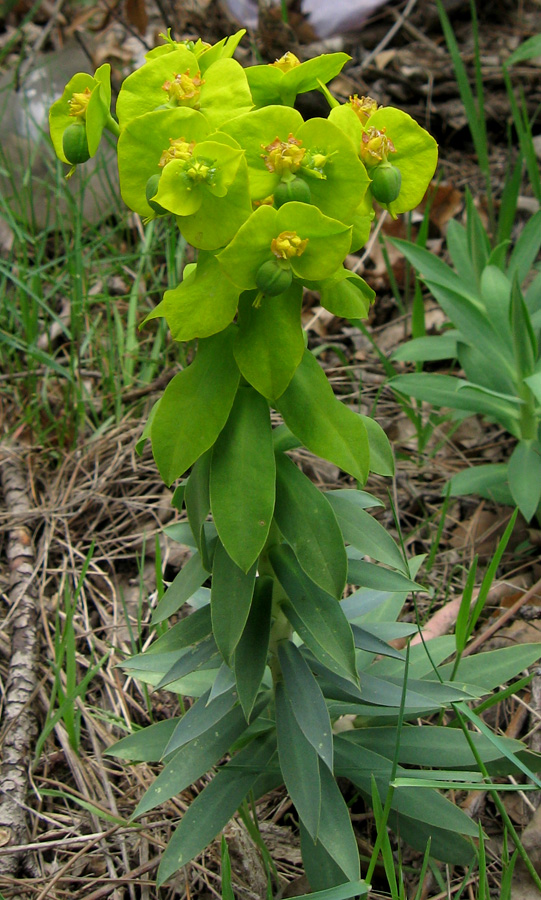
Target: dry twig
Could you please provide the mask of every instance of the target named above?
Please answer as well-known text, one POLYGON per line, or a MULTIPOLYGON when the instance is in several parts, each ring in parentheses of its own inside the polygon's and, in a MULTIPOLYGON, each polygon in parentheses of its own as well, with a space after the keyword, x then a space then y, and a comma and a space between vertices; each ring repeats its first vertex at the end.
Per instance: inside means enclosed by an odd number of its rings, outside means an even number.
MULTIPOLYGON (((10 570, 10 582, 6 600, 10 608, 11 651, 0 740, 2 759, 0 767, 0 844, 18 847, 28 840, 25 805, 28 785, 28 770, 32 748, 37 729, 33 700, 37 687, 38 642, 36 590, 34 580, 34 550, 31 532, 24 522, 31 512, 21 460, 13 449, 5 449, 0 460, 0 478, 6 507, 13 517, 14 523, 9 531, 7 553, 10 570)), ((0 857, 0 875, 15 875, 21 867, 32 868, 26 855, 14 854, 0 857)))

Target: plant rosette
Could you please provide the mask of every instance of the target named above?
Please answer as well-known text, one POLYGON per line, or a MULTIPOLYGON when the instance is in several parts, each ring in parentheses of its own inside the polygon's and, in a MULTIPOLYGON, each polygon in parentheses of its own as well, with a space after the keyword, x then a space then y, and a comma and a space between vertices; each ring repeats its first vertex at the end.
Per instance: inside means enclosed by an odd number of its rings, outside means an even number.
POLYGON ((341 130, 326 119, 315 118, 305 122, 298 111, 282 106, 270 106, 239 117, 223 126, 222 130, 231 135, 246 152, 252 201, 261 201, 273 195, 282 183, 303 180, 309 189, 309 196, 303 201, 312 203, 325 214, 349 224, 367 190, 369 178, 353 144, 341 130))
POLYGON ((70 165, 76 165, 85 161, 96 154, 103 130, 107 127, 114 133, 118 135, 118 126, 110 114, 111 93, 110 76, 111 66, 106 63, 97 69, 94 76, 84 73, 77 73, 70 80, 66 86, 61 97, 51 105, 49 116, 50 135, 56 154, 60 160, 70 165), (81 129, 87 141, 73 141, 73 145, 79 149, 86 143, 88 156, 77 154, 78 158, 68 158, 65 151, 65 134, 68 128, 73 135, 73 128, 81 129))
POLYGON ((244 69, 233 59, 219 59, 212 63, 202 72, 200 63, 195 54, 183 46, 151 59, 126 78, 119 93, 117 104, 117 115, 122 129, 131 121, 145 113, 160 109, 188 108, 198 110, 205 116, 213 129, 217 129, 221 124, 251 109, 253 104, 244 69))
POLYGON ((321 88, 320 84, 326 84, 338 75, 345 64, 351 57, 343 52, 327 54, 302 62, 290 50, 272 64, 249 67, 246 71, 254 102, 258 108, 271 105, 283 105, 292 107, 298 94, 321 88))
POLYGON ((225 245, 252 212, 244 153, 230 136, 219 133, 212 134, 208 122, 201 113, 190 109, 169 109, 148 113, 131 121, 121 133, 118 146, 118 158, 121 193, 127 205, 142 216, 148 218, 169 213, 175 214, 183 236, 198 249, 213 250, 225 245))
MULTIPOLYGON (((316 208, 303 203, 293 202, 285 204, 279 209, 264 205, 255 210, 227 247, 217 255, 217 259, 225 274, 243 291, 257 288, 264 297, 266 292, 262 269, 267 269, 270 262, 272 266, 291 270, 292 278, 301 281, 318 281, 332 276, 341 265, 350 248, 351 238, 351 227, 324 215, 316 208)), ((268 293, 271 297, 276 292, 272 287, 268 293)))
POLYGON ((349 104, 334 107, 329 114, 329 120, 343 130, 353 142, 371 177, 379 180, 381 173, 380 167, 390 164, 400 175, 388 178, 398 184, 398 191, 394 199, 387 202, 383 199, 377 201, 387 209, 394 218, 399 214, 412 210, 420 203, 435 172, 437 161, 437 145, 433 137, 404 111, 391 107, 376 108, 375 102, 366 97, 360 115, 353 97, 349 104), (374 175, 377 167, 379 175, 374 175))

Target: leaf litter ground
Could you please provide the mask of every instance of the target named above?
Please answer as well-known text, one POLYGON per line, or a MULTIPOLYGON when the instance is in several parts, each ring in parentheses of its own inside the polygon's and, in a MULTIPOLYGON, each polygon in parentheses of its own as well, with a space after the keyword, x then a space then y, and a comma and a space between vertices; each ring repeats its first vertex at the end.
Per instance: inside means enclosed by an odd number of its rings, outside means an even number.
MULTIPOLYGON (((43 740, 29 777, 27 839, 17 875, 0 875, 0 893, 6 898, 97 900, 103 898, 156 898, 154 879, 159 859, 180 816, 204 784, 203 780, 134 826, 128 819, 154 776, 151 765, 125 766, 103 755, 109 745, 127 732, 178 713, 177 698, 166 692, 150 693, 115 665, 150 640, 149 616, 157 598, 157 568, 169 582, 186 559, 186 549, 161 535, 163 525, 174 520, 169 491, 162 486, 147 448, 140 459, 134 452, 142 418, 163 385, 163 376, 119 392, 121 413, 105 422, 99 378, 90 376, 93 427, 82 430, 74 444, 22 422, 20 413, 28 399, 24 372, 7 356, 0 374, 5 389, 0 406, 6 440, 1 462, 14 457, 26 481, 29 509, 24 515, 5 505, 1 512, 2 594, 10 599, 7 558, 14 527, 27 526, 33 542, 41 653, 33 699, 43 740), (53 719, 59 698, 68 693, 72 716, 53 719), (98 667, 85 689, 70 690, 70 677, 79 687, 93 667, 98 667), (63 635, 66 658, 72 652, 72 673, 59 648, 59 635, 63 635)), ((442 632, 453 629, 453 615, 475 553, 487 566, 512 511, 475 498, 452 499, 444 510, 442 497, 448 477, 469 463, 505 461, 512 447, 498 427, 471 418, 455 429, 447 419, 423 409, 424 425, 432 414, 428 441, 422 450, 411 422, 385 385, 386 374, 371 341, 387 356, 410 334, 410 317, 393 299, 392 279, 404 296, 411 287, 402 262, 389 247, 387 260, 377 239, 354 264, 377 291, 377 300, 365 333, 326 314, 309 295, 302 310, 311 346, 343 401, 374 415, 393 440, 398 464, 395 480, 373 478, 368 487, 386 503, 378 518, 396 537, 395 507, 408 555, 427 554, 432 566, 424 579, 431 591, 417 599, 420 619, 442 632)), ((440 183, 433 190, 428 244, 435 253, 445 254, 445 224, 462 213, 466 185, 484 213, 483 186, 473 155, 462 108, 433 3, 418 1, 389 41, 403 6, 380 7, 357 40, 345 43, 354 63, 333 87, 339 96, 369 91, 381 103, 397 103, 433 132, 441 145, 440 183)), ((153 11, 131 3, 128 20, 104 7, 56 6, 52 17, 17 5, 4 21, 0 44, 7 70, 28 44, 54 51, 75 29, 98 65, 109 59, 120 69, 140 44, 136 31, 148 10, 152 30, 164 29, 153 11)), ((541 531, 523 522, 516 529, 475 636, 482 649, 540 640, 538 580, 541 531), (528 603, 516 608, 527 591, 528 603)), ((507 159, 507 110, 500 60, 533 31, 536 2, 504 5, 480 24, 495 195, 502 186, 507 159)), ((284 897, 305 892, 293 809, 283 792, 275 792, 257 806, 261 832, 282 880, 284 897)), ((486 716, 491 725, 539 750, 541 721, 538 678, 529 689, 502 701, 486 716)), ((261 862, 242 825, 233 822, 228 829, 235 892, 248 900, 266 895, 266 878, 261 862)), ((162 898, 220 897, 219 847, 217 842, 159 892, 162 898)), ((480 818, 488 836, 490 886, 498 897, 502 828, 489 797, 456 794, 456 802, 480 818)), ((179 32, 217 39, 233 27, 217 3, 203 3, 171 20, 179 32)), ((300 19, 292 14, 293 35, 270 13, 260 30, 261 52, 270 59, 307 37, 300 19)), ((369 857, 376 836, 372 815, 345 785, 362 855, 369 857)), ((322 489, 348 485, 337 468, 301 452, 296 459, 322 489)), ((471 67, 473 56, 467 4, 453 2, 448 4, 464 61, 471 67)), ((426 878, 422 897, 453 896, 464 873, 442 868, 440 878, 426 878)), ((17 611, 6 602, 0 615, 0 673, 5 684, 10 653, 10 625, 17 611)), ((34 389, 45 394, 50 409, 61 408, 63 393, 45 369, 36 368, 34 389)), ((534 812, 520 795, 513 795, 506 806, 514 823, 523 828, 534 812)), ((532 65, 525 73, 532 109, 540 102, 541 69, 532 65)), ((403 846, 402 861, 414 892, 419 856, 403 846)), ((428 333, 441 325, 442 314, 427 297, 425 312, 428 333)), ((520 228, 533 204, 525 189, 516 228, 520 228)), ((406 224, 386 222, 381 230, 404 238, 406 224)), ((52 330, 44 339, 61 357, 65 350, 52 330)), ((374 898, 387 887, 383 873, 376 870, 374 898)), ((415 622, 416 610, 406 604, 402 619, 415 622)), ((466 894, 475 898, 478 887, 472 875, 466 894)), ((0 860, 11 852, 0 835, 0 860)), ((169 346, 170 375, 179 364, 169 346)), ((130 282, 132 270, 114 276, 130 282)))

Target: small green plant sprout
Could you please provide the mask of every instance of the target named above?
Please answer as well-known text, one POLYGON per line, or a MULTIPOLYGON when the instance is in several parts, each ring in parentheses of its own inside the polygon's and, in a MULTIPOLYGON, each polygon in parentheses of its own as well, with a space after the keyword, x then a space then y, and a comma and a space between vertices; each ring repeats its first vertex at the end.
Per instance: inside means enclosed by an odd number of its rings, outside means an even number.
MULTIPOLYGON (((376 422, 339 402, 315 356, 307 349, 300 319, 303 287, 320 291, 321 301, 336 316, 365 317, 374 294, 361 278, 344 268, 345 257, 367 240, 372 214, 371 182, 393 215, 413 207, 425 192, 436 165, 436 142, 405 113, 366 101, 333 106, 329 117, 305 121, 292 105, 298 93, 324 84, 338 73, 348 57, 335 53, 301 64, 292 54, 272 65, 243 69, 231 57, 242 33, 212 46, 200 42, 176 43, 169 36, 123 84, 117 101, 120 186, 126 204, 146 219, 170 215, 197 256, 147 319, 164 316, 176 341, 191 342, 188 365, 175 375, 154 407, 144 432, 166 485, 177 483, 172 503, 187 515, 166 532, 192 550, 191 557, 160 598, 151 618, 160 634, 150 647, 122 664, 131 674, 153 686, 199 698, 185 715, 159 722, 120 741, 109 752, 126 760, 161 760, 164 766, 133 814, 145 815, 231 755, 185 813, 164 852, 157 878, 160 885, 203 850, 244 803, 284 784, 294 804, 306 871, 314 891, 343 886, 333 897, 366 894, 350 812, 335 779, 345 776, 370 804, 374 785, 385 808, 382 817, 423 853, 430 833, 434 856, 456 862, 471 860, 477 826, 432 786, 421 800, 407 788, 390 786, 409 763, 428 767, 477 769, 470 747, 459 730, 418 728, 418 715, 475 697, 526 666, 538 652, 522 647, 500 652, 500 666, 460 659, 457 687, 439 665, 453 652, 446 638, 428 657, 422 645, 410 654, 408 679, 405 657, 386 642, 413 629, 396 621, 407 593, 422 589, 414 579, 420 560, 409 566, 396 543, 367 510, 380 503, 362 489, 370 473, 393 474, 390 443, 376 422), (287 454, 300 446, 339 466, 357 487, 321 493, 287 454), (368 726, 335 735, 332 723, 347 712, 368 726), (380 185, 373 169, 390 158, 400 174, 380 185), (280 413, 284 424, 272 427, 271 408, 280 413), (353 107, 369 106, 365 122, 353 107), (343 600, 346 584, 360 588, 343 600)), ((521 744, 505 741, 495 749, 488 738, 471 732, 479 758, 514 772, 521 744)), ((70 127, 70 90, 63 99, 64 125, 70 127)), ((57 120, 56 147, 62 137, 57 120)))
POLYGON ((537 212, 526 225, 510 253, 508 240, 493 248, 470 196, 467 197, 467 226, 450 221, 447 237, 453 269, 421 247, 404 241, 393 242, 404 254, 443 309, 453 326, 441 335, 417 338, 401 347, 394 355, 394 359, 415 361, 457 359, 465 376, 422 373, 402 375, 390 380, 390 386, 400 394, 454 410, 459 418, 478 414, 501 425, 517 442, 508 462, 471 467, 455 475, 450 482, 451 496, 475 493, 495 501, 518 506, 527 521, 541 512, 541 357, 539 343, 541 323, 541 276, 533 269, 541 244, 541 213, 537 212))
POLYGON ((527 173, 533 194, 541 200, 541 184, 530 122, 523 101, 518 103, 511 80, 513 66, 540 53, 541 35, 536 35, 519 46, 504 63, 503 74, 519 147, 518 160, 510 162, 498 210, 492 199, 488 144, 475 4, 471 4, 474 53, 477 75, 474 96, 447 14, 438 0, 439 12, 481 170, 485 177, 489 224, 486 229, 468 192, 466 196, 466 226, 451 220, 446 236, 452 268, 420 246, 404 241, 394 241, 449 318, 449 328, 439 336, 417 336, 394 353, 394 360, 413 361, 420 368, 425 361, 458 360, 465 377, 419 373, 392 378, 390 386, 401 395, 453 410, 457 420, 477 414, 501 425, 517 441, 508 462, 475 466, 458 473, 450 481, 450 496, 473 494, 518 507, 527 521, 541 516, 541 279, 538 258, 541 242, 541 212, 534 213, 513 245, 511 240, 524 168, 527 173))

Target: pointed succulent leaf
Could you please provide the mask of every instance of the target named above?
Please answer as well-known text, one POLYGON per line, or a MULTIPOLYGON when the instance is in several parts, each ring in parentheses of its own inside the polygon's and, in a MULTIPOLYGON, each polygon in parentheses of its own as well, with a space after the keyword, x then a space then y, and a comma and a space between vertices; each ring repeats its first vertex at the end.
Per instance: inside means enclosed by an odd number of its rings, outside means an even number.
POLYGON ((358 678, 355 661, 354 641, 350 626, 338 602, 330 595, 314 584, 302 570, 291 548, 285 545, 274 546, 270 551, 271 564, 290 602, 283 605, 284 612, 299 635, 317 659, 330 670, 357 686, 358 678))
POLYGON ((222 767, 212 780, 190 805, 173 835, 162 857, 158 872, 157 882, 160 887, 170 876, 196 856, 208 845, 234 814, 256 781, 259 774, 269 766, 276 751, 276 739, 273 732, 256 738, 247 746, 237 753, 227 765, 222 767))
POLYGON ((507 474, 509 489, 514 501, 519 508, 525 519, 529 522, 537 510, 541 501, 541 442, 532 440, 522 440, 516 446, 509 460, 507 467, 507 474))
POLYGON ((286 693, 290 702, 291 710, 304 735, 331 772, 333 771, 333 737, 329 715, 323 695, 319 686, 301 652, 292 641, 282 641, 278 647, 278 657, 283 675, 286 693))
POLYGON ((284 453, 276 453, 276 494, 275 519, 282 535, 292 548, 301 567, 313 582, 337 599, 341 598, 345 586, 347 573, 347 560, 342 533, 332 507, 327 498, 284 453))
POLYGON ((305 351, 303 358, 286 390, 275 403, 290 430, 298 437, 309 450, 340 467, 364 484, 369 470, 369 446, 366 428, 361 418, 337 399, 323 371, 310 351, 305 351))
POLYGON ((219 540, 214 556, 212 577, 211 602, 213 632, 216 642, 224 660, 228 665, 243 632, 249 614, 254 588, 256 573, 255 564, 246 574, 232 559, 219 540))
POLYGON ((266 576, 259 576, 256 580, 250 611, 240 639, 236 647, 234 659, 234 669, 239 699, 246 717, 250 716, 260 689, 266 667, 270 636, 273 581, 266 576))
POLYGON ((226 422, 236 394, 240 374, 233 358, 232 349, 236 329, 232 326, 218 334, 200 341, 197 356, 193 363, 173 378, 167 387, 153 420, 151 435, 154 456, 163 479, 169 484, 181 475, 208 449, 213 445, 226 422))
POLYGON ((275 689, 276 725, 280 766, 288 792, 303 823, 315 842, 317 836, 321 811, 321 782, 319 770, 318 754, 310 742, 305 736, 294 714, 291 701, 287 693, 283 682, 278 682, 275 689))
POLYGON ((304 354, 304 334, 301 323, 302 287, 295 283, 287 291, 276 296, 263 298, 258 306, 254 305, 256 294, 252 292, 242 293, 239 301, 238 332, 234 348, 235 359, 244 378, 258 391, 270 401, 280 397, 289 384, 304 354))
POLYGON ((176 612, 192 597, 195 592, 206 580, 209 574, 202 564, 200 554, 196 552, 187 561, 166 590, 152 615, 152 624, 156 624, 167 619, 176 612))
POLYGON ((162 758, 170 755, 211 729, 225 717, 233 707, 237 699, 234 689, 230 689, 211 701, 211 690, 206 691, 188 710, 180 719, 162 753, 162 758))
POLYGON ((241 736, 248 726, 240 707, 236 706, 225 713, 219 722, 211 725, 208 730, 181 747, 171 756, 158 776, 143 796, 133 816, 134 819, 154 808, 187 788, 218 762, 234 741, 241 736))
POLYGON ((231 413, 214 446, 211 465, 210 484, 211 507, 214 520, 220 539, 231 559, 246 573, 256 561, 264 545, 270 528, 275 502, 275 463, 272 442, 272 433, 268 403, 251 386, 240 386, 231 413), (239 504, 243 514, 239 516, 239 504))

